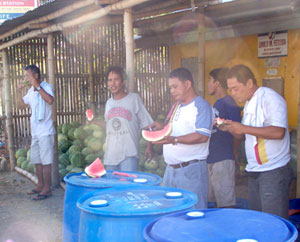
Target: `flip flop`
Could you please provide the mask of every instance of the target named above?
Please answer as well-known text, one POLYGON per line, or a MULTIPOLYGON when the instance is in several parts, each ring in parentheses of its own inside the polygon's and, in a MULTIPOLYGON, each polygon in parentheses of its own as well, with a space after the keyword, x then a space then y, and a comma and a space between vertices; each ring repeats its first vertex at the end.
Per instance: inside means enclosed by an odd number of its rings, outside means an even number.
POLYGON ((38 194, 42 191, 38 191, 34 189, 33 190, 27 193, 27 195, 31 195, 38 194))
POLYGON ((51 194, 38 194, 37 197, 34 197, 33 200, 43 200, 48 198, 53 195, 51 194))

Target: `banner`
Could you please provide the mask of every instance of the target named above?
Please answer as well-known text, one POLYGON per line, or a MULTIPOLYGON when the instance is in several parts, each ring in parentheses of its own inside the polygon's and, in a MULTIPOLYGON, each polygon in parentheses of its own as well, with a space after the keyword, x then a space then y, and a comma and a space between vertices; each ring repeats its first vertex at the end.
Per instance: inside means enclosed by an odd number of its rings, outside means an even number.
POLYGON ((39 0, 0 0, 0 24, 9 19, 11 19, 22 16, 22 15, 28 11, 32 10, 39 6, 39 0))
POLYGON ((262 34, 258 35, 258 57, 261 58, 270 57, 283 56, 287 56, 288 36, 288 32, 286 31, 283 31, 279 32, 274 32, 262 34))

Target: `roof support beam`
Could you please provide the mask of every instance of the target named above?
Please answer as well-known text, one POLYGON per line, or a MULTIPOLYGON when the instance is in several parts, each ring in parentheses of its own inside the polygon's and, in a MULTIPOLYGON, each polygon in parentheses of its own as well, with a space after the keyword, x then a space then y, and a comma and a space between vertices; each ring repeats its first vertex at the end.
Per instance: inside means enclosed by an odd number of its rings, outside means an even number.
POLYGON ((101 9, 84 15, 70 21, 68 21, 61 23, 55 24, 53 25, 40 30, 36 30, 28 33, 20 37, 13 39, 13 40, 3 44, 0 46, 0 50, 2 50, 9 47, 30 39, 37 37, 42 34, 46 34, 58 31, 61 31, 68 28, 90 21, 98 19, 110 13, 111 11, 129 8, 142 3, 150 0, 123 0, 123 1, 107 6, 101 9))
POLYGON ((130 92, 134 92, 136 91, 135 78, 134 56, 134 44, 133 27, 132 10, 127 8, 124 12, 124 30, 125 38, 126 58, 126 69, 128 85, 128 88, 130 92))
POLYGON ((6 38, 10 36, 26 29, 26 28, 30 28, 33 24, 38 24, 42 23, 46 21, 52 20, 56 18, 72 12, 78 9, 88 6, 92 4, 95 4, 95 0, 84 0, 86 1, 81 1, 77 3, 71 5, 67 7, 61 9, 53 13, 47 15, 40 18, 35 19, 25 23, 9 31, 4 34, 0 35, 0 39, 2 39, 6 38))

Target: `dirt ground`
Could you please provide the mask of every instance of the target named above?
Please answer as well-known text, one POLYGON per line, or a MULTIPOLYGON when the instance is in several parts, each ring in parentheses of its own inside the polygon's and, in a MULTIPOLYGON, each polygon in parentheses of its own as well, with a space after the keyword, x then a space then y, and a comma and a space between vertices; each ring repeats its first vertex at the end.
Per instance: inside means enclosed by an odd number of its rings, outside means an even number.
MULTIPOLYGON (((45 200, 39 201, 32 201, 33 196, 27 195, 27 192, 34 188, 34 184, 27 178, 15 172, 0 172, 0 242, 61 242, 62 240, 63 203, 64 195, 64 190, 61 188, 54 189, 51 197, 45 200)), ((236 191, 237 197, 247 199, 247 180, 246 176, 242 174, 237 176, 236 183, 236 191)), ((295 198, 295 182, 292 183, 290 197, 295 198)))
POLYGON ((62 188, 54 189, 53 194, 50 198, 40 201, 32 201, 33 196, 26 193, 34 188, 34 184, 27 178, 15 172, 0 172, 0 242, 62 242, 62 230, 63 208, 64 191, 62 188))

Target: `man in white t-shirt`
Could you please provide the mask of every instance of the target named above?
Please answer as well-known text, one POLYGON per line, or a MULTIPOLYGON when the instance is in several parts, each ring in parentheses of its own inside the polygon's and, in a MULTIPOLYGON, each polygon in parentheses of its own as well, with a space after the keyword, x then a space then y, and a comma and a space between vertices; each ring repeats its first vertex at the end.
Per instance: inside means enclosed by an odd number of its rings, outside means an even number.
POLYGON ((231 68, 227 76, 227 83, 233 97, 238 102, 245 102, 244 113, 242 123, 230 121, 225 121, 222 129, 230 132, 235 136, 241 138, 245 138, 245 145, 247 161, 246 171, 248 175, 248 188, 249 208, 255 210, 261 211, 278 215, 284 218, 288 217, 289 193, 289 187, 291 179, 291 172, 288 163, 290 160, 289 148, 290 144, 287 115, 287 109, 285 100, 272 89, 265 87, 258 87, 253 73, 247 66, 241 65, 237 65, 231 68))
POLYGON ((53 163, 54 149, 54 140, 55 130, 53 125, 52 112, 51 106, 54 101, 54 92, 51 84, 45 82, 41 82, 40 75, 40 69, 34 65, 30 65, 24 68, 24 83, 21 83, 18 87, 18 104, 19 108, 26 108, 28 104, 31 109, 31 132, 32 136, 30 158, 31 163, 35 165, 38 182, 37 187, 28 193, 29 195, 38 194, 33 200, 40 200, 48 198, 51 194, 51 164, 53 163), (29 85, 31 86, 26 94, 22 99, 22 90, 29 85))

